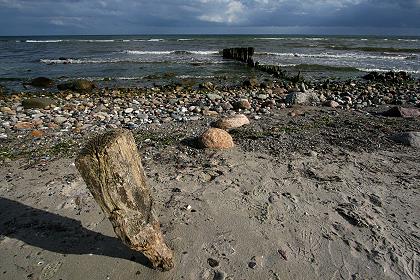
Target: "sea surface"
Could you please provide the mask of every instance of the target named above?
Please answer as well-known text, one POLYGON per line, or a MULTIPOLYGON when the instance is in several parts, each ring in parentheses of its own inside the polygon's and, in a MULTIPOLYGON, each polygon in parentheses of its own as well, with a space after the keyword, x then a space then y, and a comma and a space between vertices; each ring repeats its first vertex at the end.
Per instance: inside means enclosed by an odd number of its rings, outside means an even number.
POLYGON ((34 77, 43 76, 60 81, 77 78, 85 78, 95 81, 104 86, 141 86, 150 83, 163 84, 177 80, 190 78, 205 79, 236 80, 256 73, 252 70, 239 63, 223 59, 221 53, 222 48, 254 46, 256 53, 253 59, 263 64, 273 64, 282 66, 292 74, 301 71, 306 79, 340 78, 359 77, 370 71, 407 71, 416 77, 420 77, 420 37, 332 36, 278 35, 150 35, 129 36, 74 36, 22 37, 0 37, 0 84, 15 90, 23 90, 22 83, 34 77))

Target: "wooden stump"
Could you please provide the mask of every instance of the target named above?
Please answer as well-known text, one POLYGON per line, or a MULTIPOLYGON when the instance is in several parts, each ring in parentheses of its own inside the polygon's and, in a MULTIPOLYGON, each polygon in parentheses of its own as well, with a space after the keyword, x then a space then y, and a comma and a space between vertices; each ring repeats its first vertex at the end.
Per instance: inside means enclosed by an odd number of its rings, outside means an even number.
POLYGON ((133 136, 130 131, 120 129, 107 132, 92 139, 81 152, 76 160, 76 165, 94 198, 107 215, 113 226, 116 235, 129 247, 144 254, 150 261, 154 268, 168 270, 173 267, 173 253, 166 245, 160 229, 160 225, 154 210, 154 203, 150 189, 147 184, 141 161, 133 136))

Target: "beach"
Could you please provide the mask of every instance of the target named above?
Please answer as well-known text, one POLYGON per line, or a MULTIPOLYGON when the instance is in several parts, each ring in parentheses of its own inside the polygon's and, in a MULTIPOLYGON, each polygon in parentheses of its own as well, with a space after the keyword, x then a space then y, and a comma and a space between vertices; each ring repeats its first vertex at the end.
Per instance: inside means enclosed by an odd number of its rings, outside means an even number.
POLYGON ((395 137, 399 132, 420 132, 418 113, 419 83, 417 79, 406 80, 404 75, 384 75, 376 73, 364 80, 360 78, 340 81, 307 81, 298 85, 266 76, 262 78, 248 77, 229 86, 216 81, 175 83, 145 87, 91 87, 87 80, 85 90, 72 89, 56 90, 55 85, 50 89, 2 94, 1 104, 0 234, 0 279, 144 279, 415 279, 419 277, 419 148, 412 143, 401 144, 395 137), (173 249, 175 266, 170 272, 152 270, 144 256, 127 248, 115 236, 111 224, 92 197, 74 164, 75 156, 93 134, 116 128, 131 129, 138 146, 148 183, 152 189, 163 233, 168 246, 173 249), (225 150, 205 149, 197 145, 197 138, 219 118, 243 113, 251 123, 229 131, 235 144, 234 148, 225 150), (390 110, 399 106, 408 110, 390 110))
POLYGON ((420 275, 419 259, 420 237, 419 203, 420 169, 420 81, 418 75, 418 50, 411 46, 417 38, 281 36, 253 36, 245 38, 257 44, 255 60, 262 64, 257 68, 221 57, 220 45, 234 46, 245 37, 225 36, 215 42, 210 37, 84 37, 14 38, 0 41, 11 46, 0 62, 6 69, 0 76, 0 279, 337 279, 417 279, 420 275), (174 253, 174 269, 164 272, 154 270, 145 256, 126 247, 117 237, 110 222, 90 193, 75 165, 75 159, 90 138, 109 130, 123 128, 133 133, 165 240, 174 253), (202 134, 211 127, 220 126, 224 118, 241 119, 242 123, 235 128, 221 127, 232 137, 234 146, 227 149, 203 148, 202 134), (281 77, 259 70, 269 69, 267 65, 281 66, 288 74, 281 77), (110 57, 108 48, 99 58, 97 47, 104 44, 113 50, 110 57), (207 41, 201 50, 193 45, 195 40, 207 41), (77 45, 75 52, 65 58, 62 53, 77 45), (9 62, 14 49, 17 64, 9 62), (347 43, 345 51, 336 42, 347 43), (378 40, 387 44, 378 49, 378 40), (327 48, 335 53, 322 52, 327 48))

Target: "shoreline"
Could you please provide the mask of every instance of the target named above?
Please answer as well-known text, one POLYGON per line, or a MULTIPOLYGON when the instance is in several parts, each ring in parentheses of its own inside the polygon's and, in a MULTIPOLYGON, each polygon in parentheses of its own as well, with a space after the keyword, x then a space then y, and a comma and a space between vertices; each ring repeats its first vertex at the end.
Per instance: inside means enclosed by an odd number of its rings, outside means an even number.
POLYGON ((420 224, 418 203, 420 180, 418 176, 420 149, 396 143, 392 137, 397 132, 420 131, 419 117, 409 118, 383 116, 384 112, 396 106, 419 109, 420 80, 386 82, 358 80, 291 85, 275 80, 256 80, 249 78, 232 87, 206 82, 196 89, 186 85, 175 85, 152 88, 97 89, 87 92, 64 91, 57 93, 5 95, 1 96, 0 186, 0 274, 9 279, 81 279, 87 275, 92 279, 271 279, 327 279, 337 277, 357 279, 415 279, 418 275, 420 224), (116 127, 130 128, 135 136, 148 182, 152 188, 165 239, 175 254, 175 269, 164 273, 151 270, 143 256, 128 249, 116 238, 111 225, 92 198, 74 165, 74 156, 93 133, 116 127), (228 150, 199 149, 194 144, 194 138, 198 136, 216 120, 234 114, 246 114, 251 124, 230 131, 236 147, 228 150), (29 106, 48 106, 41 108, 24 109, 22 102, 29 106))

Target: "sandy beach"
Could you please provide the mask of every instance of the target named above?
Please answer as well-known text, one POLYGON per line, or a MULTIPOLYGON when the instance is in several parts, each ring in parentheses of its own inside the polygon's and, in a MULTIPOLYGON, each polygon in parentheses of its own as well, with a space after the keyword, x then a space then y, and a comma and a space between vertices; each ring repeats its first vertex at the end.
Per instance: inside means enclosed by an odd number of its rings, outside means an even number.
MULTIPOLYGON (((82 98, 78 94, 67 92, 54 95, 60 109, 39 109, 45 122, 37 126, 33 121, 34 109, 20 109, 28 116, 25 121, 33 124, 25 128, 16 127, 21 118, 6 126, 2 143, 2 164, 0 175, 0 279, 318 279, 419 279, 419 222, 420 148, 400 144, 393 140, 394 133, 420 130, 419 118, 388 117, 379 114, 395 106, 391 104, 374 104, 355 108, 343 102, 335 108, 325 101, 310 105, 280 105, 293 90, 270 84, 262 88, 226 90, 203 89, 204 95, 192 94, 190 90, 173 93, 179 101, 173 103, 179 115, 188 104, 187 97, 211 103, 201 111, 188 110, 183 116, 171 115, 172 120, 145 122, 131 128, 136 139, 166 241, 175 253, 175 268, 167 272, 152 271, 146 257, 125 247, 116 237, 110 223, 93 199, 74 165, 75 154, 93 132, 106 130, 115 118, 95 115, 110 108, 104 95, 88 94, 82 98), (194 140, 218 118, 243 111, 249 118, 250 124, 230 131, 236 147, 226 150, 200 149, 194 140), (233 108, 218 112, 211 107, 238 97, 249 98, 251 110, 233 108), (84 101, 94 103, 83 112, 93 120, 77 125, 66 112, 79 110, 84 101), (66 117, 60 124, 55 113, 66 117), (221 95, 223 100, 207 94, 221 95)), ((29 95, 21 94, 2 98, 2 106, 14 111, 29 95)), ((132 104, 148 95, 122 94, 121 101, 114 97, 109 99, 120 103, 126 117, 137 108, 128 111, 123 105, 127 100, 132 104)), ((406 96, 419 95, 418 82, 409 84, 406 96)), ((13 122, 13 115, 3 111, 5 121, 13 122)), ((130 127, 130 123, 139 124, 131 119, 120 126, 130 127)), ((165 89, 157 93, 164 100, 165 89)), ((408 102, 408 107, 415 110, 414 103, 408 102)))

